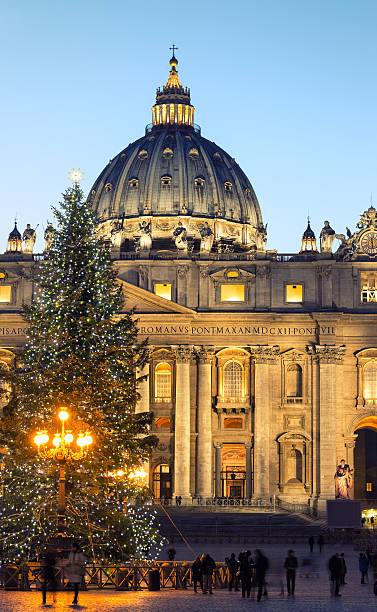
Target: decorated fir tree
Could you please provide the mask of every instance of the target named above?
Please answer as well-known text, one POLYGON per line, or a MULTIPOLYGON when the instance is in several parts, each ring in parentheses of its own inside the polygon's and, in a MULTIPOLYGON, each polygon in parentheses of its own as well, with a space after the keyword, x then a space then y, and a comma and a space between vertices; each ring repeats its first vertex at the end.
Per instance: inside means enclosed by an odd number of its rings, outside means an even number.
POLYGON ((36 431, 43 426, 56 431, 58 407, 67 406, 75 427, 92 431, 93 441, 90 451, 84 459, 67 464, 67 533, 76 537, 98 558, 119 559, 146 551, 159 540, 150 507, 145 511, 141 504, 127 508, 127 499, 139 499, 147 494, 126 477, 130 470, 144 462, 156 441, 148 432, 150 414, 135 414, 134 408, 138 398, 136 374, 145 363, 147 350, 144 343, 138 343, 136 326, 131 315, 122 313, 122 291, 108 255, 97 235, 95 217, 77 182, 64 193, 60 209, 53 209, 57 226, 47 259, 37 268, 34 302, 24 308, 24 317, 28 325, 28 343, 9 377, 13 392, 2 421, 2 443, 6 448, 1 515, 2 532, 0 542, 4 556, 11 558, 37 549, 56 530, 57 465, 55 461, 39 459, 33 440, 36 431), (123 470, 126 476, 115 482, 109 474, 123 470))

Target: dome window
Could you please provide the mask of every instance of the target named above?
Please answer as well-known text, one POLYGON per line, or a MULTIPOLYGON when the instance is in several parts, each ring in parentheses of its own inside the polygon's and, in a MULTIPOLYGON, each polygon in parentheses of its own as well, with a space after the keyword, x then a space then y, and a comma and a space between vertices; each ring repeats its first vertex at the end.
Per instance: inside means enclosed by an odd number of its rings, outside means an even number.
POLYGON ((133 178, 129 180, 129 185, 130 189, 138 189, 139 185, 139 180, 137 178, 133 178))
POLYGON ((171 184, 172 180, 171 176, 166 175, 161 177, 161 183, 162 187, 171 187, 171 184))
POLYGON ((228 181, 224 183, 224 185, 225 191, 230 192, 232 191, 232 183, 228 181))
POLYGON ((148 158, 148 152, 145 150, 141 150, 138 155, 138 157, 140 160, 144 160, 148 158))
POLYGON ((250 188, 246 188, 245 190, 245 194, 248 198, 249 196, 250 198, 251 192, 250 188))
POLYGON ((107 192, 111 192, 113 188, 112 184, 111 183, 107 183, 105 186, 105 191, 107 192))
POLYGON ((199 157, 199 153, 197 149, 196 148, 191 148, 188 154, 188 157, 193 160, 197 160, 199 157))
POLYGON ((205 184, 205 180, 203 178, 199 177, 198 177, 194 179, 194 184, 196 188, 203 189, 205 184))
POLYGON ((166 159, 171 159, 173 156, 173 152, 171 148, 165 148, 162 155, 166 159))
POLYGON ((123 152, 120 156, 121 160, 122 159, 126 158, 126 154, 124 153, 123 152))
POLYGON ((221 162, 222 160, 221 155, 217 152, 215 152, 213 156, 214 160, 217 162, 221 162))

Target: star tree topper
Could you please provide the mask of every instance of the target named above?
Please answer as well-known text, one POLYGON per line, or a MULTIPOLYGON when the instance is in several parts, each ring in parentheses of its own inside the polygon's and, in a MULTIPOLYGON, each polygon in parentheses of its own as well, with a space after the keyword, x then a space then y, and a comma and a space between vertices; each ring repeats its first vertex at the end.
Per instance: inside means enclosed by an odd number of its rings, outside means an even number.
POLYGON ((79 168, 77 170, 73 169, 72 170, 69 174, 69 176, 72 181, 74 185, 77 184, 79 184, 81 179, 83 175, 79 168))

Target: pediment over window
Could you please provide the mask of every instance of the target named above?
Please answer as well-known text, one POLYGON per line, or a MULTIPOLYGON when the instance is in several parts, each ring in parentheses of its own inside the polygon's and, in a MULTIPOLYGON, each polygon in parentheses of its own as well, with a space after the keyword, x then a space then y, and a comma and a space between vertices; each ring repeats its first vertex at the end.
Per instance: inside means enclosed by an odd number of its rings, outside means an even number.
POLYGON ((209 272, 208 275, 212 281, 222 282, 226 281, 231 282, 235 282, 244 281, 251 282, 255 281, 255 273, 245 269, 237 267, 231 267, 229 266, 215 271, 209 272))

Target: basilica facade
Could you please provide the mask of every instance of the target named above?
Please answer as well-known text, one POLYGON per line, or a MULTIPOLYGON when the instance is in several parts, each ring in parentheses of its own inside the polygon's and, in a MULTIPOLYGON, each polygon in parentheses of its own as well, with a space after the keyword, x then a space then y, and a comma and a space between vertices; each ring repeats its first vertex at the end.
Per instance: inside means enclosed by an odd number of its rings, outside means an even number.
MULTIPOLYGON (((323 512, 326 500, 334 498, 334 473, 341 458, 354 469, 354 485, 349 495, 363 499, 377 498, 377 294, 377 210, 354 211, 355 232, 338 233, 325 220, 318 242, 308 222, 299 253, 283 254, 266 248, 267 235, 256 193, 245 174, 229 154, 203 136, 195 123, 189 90, 180 84, 177 59, 172 56, 167 84, 158 91, 152 111, 153 123, 146 128, 145 135, 110 160, 88 195, 98 219, 98 230, 112 256, 125 294, 125 309, 134 309, 141 339, 149 339, 149 362, 145 369, 137 411, 153 411, 153 431, 160 440, 148 464, 149 484, 157 499, 181 497, 184 504, 215 497, 269 499, 274 495, 289 502, 304 503, 323 512)), ((47 254, 52 229, 47 227, 45 254, 34 255, 35 232, 29 225, 22 236, 16 228, 10 234, 6 253, 0 257, 0 366, 10 368, 15 353, 25 342, 25 325, 20 314, 22 303, 34 299, 33 270, 47 254)))

